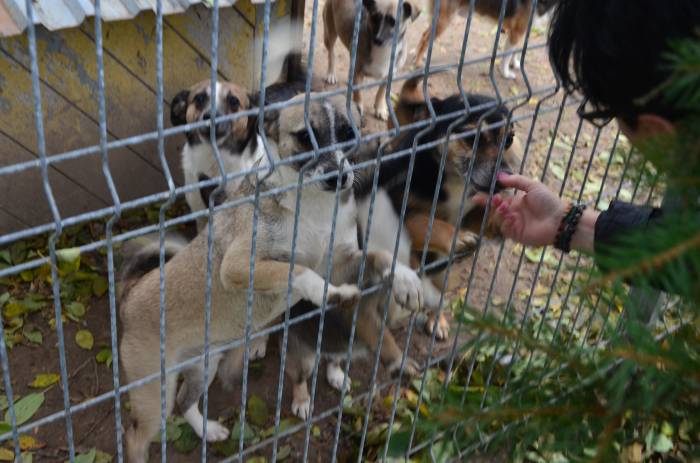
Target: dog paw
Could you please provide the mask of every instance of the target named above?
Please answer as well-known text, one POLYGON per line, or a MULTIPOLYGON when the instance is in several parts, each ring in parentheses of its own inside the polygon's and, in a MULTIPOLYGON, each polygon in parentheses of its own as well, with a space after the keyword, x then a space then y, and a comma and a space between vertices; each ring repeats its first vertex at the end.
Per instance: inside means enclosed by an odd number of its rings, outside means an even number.
POLYGON ((262 338, 258 338, 252 341, 250 347, 250 360, 252 361, 264 358, 266 354, 267 336, 262 338))
POLYGON ((375 107, 375 117, 380 120, 384 121, 388 120, 389 116, 389 112, 388 108, 385 103, 375 107))
POLYGON ((328 73, 325 80, 326 80, 326 83, 330 85, 334 85, 337 83, 337 79, 335 73, 328 73))
POLYGON ((292 410, 293 414, 303 420, 305 420, 308 418, 310 410, 310 400, 309 396, 299 400, 294 399, 292 403, 292 410))
MULTIPOLYGON (((207 442, 213 442, 222 441, 228 438, 230 433, 228 429, 223 425, 216 421, 212 420, 207 420, 206 439, 207 442)), ((204 432, 203 428, 202 421, 199 421, 192 426, 193 429, 198 436, 198 437, 203 438, 203 434, 204 432)), ((191 425, 194 423, 190 423, 191 425)))
POLYGON ((426 332, 429 336, 433 334, 433 330, 435 327, 435 332, 436 340, 443 341, 447 339, 449 335, 449 324, 443 314, 441 313, 436 327, 435 324, 435 316, 432 312, 428 317, 425 327, 426 332))
MULTIPOLYGON (((413 270, 402 264, 397 263, 394 273, 393 288, 393 295, 397 303, 408 310, 415 311, 420 310, 423 305, 423 293, 421 280, 413 270)), ((383 277, 389 277, 390 271, 387 271, 383 277)))
MULTIPOLYGON (((343 391, 342 390, 344 383, 346 377, 344 372, 340 365, 333 363, 329 363, 327 369, 327 380, 330 386, 339 391, 343 391)), ((347 389, 350 390, 350 379, 348 376, 347 381, 347 389)))
POLYGON ((472 253, 475 251, 478 241, 478 235, 472 232, 468 231, 461 231, 458 236, 456 244, 455 252, 460 253, 472 253))
POLYGON ((355 285, 342 284, 344 285, 329 287, 327 299, 328 304, 337 304, 344 307, 352 307, 360 300, 360 289, 355 285))
POLYGON ((502 70, 502 74, 505 79, 514 80, 517 78, 516 73, 509 67, 503 67, 502 70))
MULTIPOLYGON (((420 368, 418 364, 415 360, 410 357, 408 357, 404 363, 403 375, 409 377, 414 377, 420 372, 420 368)), ((388 372, 391 377, 397 377, 401 370, 401 358, 398 358, 390 364, 387 368, 388 372)))

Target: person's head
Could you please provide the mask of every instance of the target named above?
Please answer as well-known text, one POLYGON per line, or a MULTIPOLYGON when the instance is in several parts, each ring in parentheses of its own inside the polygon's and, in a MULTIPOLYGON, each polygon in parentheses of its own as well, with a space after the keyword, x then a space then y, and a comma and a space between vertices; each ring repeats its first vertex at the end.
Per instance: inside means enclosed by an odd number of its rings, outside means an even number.
POLYGON ((666 102, 659 92, 654 92, 672 75, 665 61, 665 54, 671 51, 671 45, 675 40, 700 37, 700 0, 559 0, 553 16, 549 37, 549 53, 551 62, 565 89, 570 91, 579 90, 588 102, 583 117, 598 123, 617 117, 622 130, 632 140, 673 132, 673 123, 683 115, 666 102))

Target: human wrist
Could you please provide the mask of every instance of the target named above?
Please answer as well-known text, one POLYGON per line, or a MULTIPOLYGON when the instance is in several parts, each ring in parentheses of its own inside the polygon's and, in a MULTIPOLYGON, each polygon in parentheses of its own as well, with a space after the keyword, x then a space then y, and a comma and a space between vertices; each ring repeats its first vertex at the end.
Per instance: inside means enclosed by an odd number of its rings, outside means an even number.
POLYGON ((590 209, 585 209, 579 221, 575 231, 571 239, 571 249, 591 254, 593 253, 594 249, 595 225, 600 214, 600 212, 590 209))

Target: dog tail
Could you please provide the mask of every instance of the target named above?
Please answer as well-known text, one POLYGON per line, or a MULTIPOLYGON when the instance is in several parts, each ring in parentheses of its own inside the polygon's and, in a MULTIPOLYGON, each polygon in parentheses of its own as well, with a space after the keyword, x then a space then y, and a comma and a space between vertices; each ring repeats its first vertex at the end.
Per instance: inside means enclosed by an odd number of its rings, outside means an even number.
MULTIPOLYGON (((398 121, 401 126, 412 123, 427 117, 427 111, 425 101, 425 96, 423 92, 423 82, 424 76, 418 75, 405 81, 401 89, 397 103, 395 108, 398 121)), ((389 129, 394 128, 390 118, 389 125, 389 129)))
MULTIPOLYGON (((118 285, 117 300, 123 300, 126 296, 131 288, 141 277, 160 266, 160 241, 158 233, 152 233, 132 240, 126 243, 122 248, 121 253, 123 258, 117 281, 118 285)), ((167 234, 164 242, 165 260, 167 262, 178 252, 187 246, 187 241, 182 235, 175 233, 171 234, 167 234)))

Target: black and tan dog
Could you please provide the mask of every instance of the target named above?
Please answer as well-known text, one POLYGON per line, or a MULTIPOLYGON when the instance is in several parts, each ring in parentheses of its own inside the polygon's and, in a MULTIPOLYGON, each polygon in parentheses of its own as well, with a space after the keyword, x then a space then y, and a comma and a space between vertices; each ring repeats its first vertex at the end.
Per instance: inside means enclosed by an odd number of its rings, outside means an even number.
MULTIPOLYGON (((398 0, 363 0, 362 12, 355 67, 354 84, 359 85, 365 77, 384 79, 388 75, 395 31, 398 26, 398 35, 394 68, 398 70, 405 64, 407 54, 405 36, 409 22, 415 21, 420 12, 414 2, 408 0, 404 1, 402 13, 397 17, 398 0)), ((328 0, 323 9, 324 25, 324 43, 328 53, 328 71, 326 80, 330 84, 336 84, 334 47, 338 36, 346 49, 351 50, 356 12, 355 2, 346 0, 328 0)), ((388 119, 388 108, 386 102, 386 85, 382 84, 376 93, 374 106, 375 116, 382 120, 388 119)), ((361 94, 359 90, 354 92, 354 100, 362 107, 361 94)))
MULTIPOLYGON (((510 79, 516 79, 516 71, 520 69, 520 56, 513 52, 521 43, 527 30, 533 0, 475 0, 474 11, 478 14, 498 21, 501 13, 501 8, 505 8, 504 12, 503 29, 507 34, 507 44, 506 49, 507 55, 503 57, 501 70, 503 77, 510 79)), ((468 16, 470 7, 470 0, 441 0, 435 32, 436 41, 449 26, 456 14, 468 16)), ((420 65, 423 61, 430 38, 432 23, 421 37, 417 48, 416 63, 420 65)), ((537 14, 541 16, 546 14, 555 4, 557 0, 537 0, 537 14)), ((430 10, 435 14, 435 0, 430 0, 430 10)))
MULTIPOLYGON (((477 192, 489 192, 496 170, 508 172, 516 160, 512 128, 506 125, 508 110, 491 97, 469 94, 468 101, 471 111, 466 114, 464 101, 459 94, 442 99, 433 97, 431 102, 438 117, 453 115, 439 122, 418 141, 420 145, 438 142, 436 146, 416 153, 404 222, 399 221, 409 166, 410 158, 406 155, 382 162, 379 173, 379 187, 375 197, 374 210, 368 246, 369 250, 383 249, 393 252, 397 235, 401 233, 397 260, 417 269, 424 246, 434 256, 448 256, 455 238, 457 255, 470 253, 476 247, 483 211, 470 200, 477 192), (452 124, 451 140, 448 145, 441 179, 440 166, 445 138, 452 124), (431 235, 428 233, 432 204, 437 193, 437 200, 431 235), (475 132, 480 121, 478 144, 475 148, 475 135, 462 136, 467 132, 475 132), (501 163, 497 167, 497 158, 502 145, 505 150, 501 163), (469 183, 465 180, 473 160, 473 167, 469 183), (464 192, 465 201, 461 217, 459 213, 464 192)), ((397 117, 401 125, 428 118, 429 113, 420 88, 421 76, 404 83, 396 108, 397 117)), ((365 171, 362 180, 356 189, 362 233, 367 233, 370 197, 373 171, 365 171)), ((423 277, 423 286, 426 310, 434 312, 438 308, 442 286, 441 274, 433 272, 432 278, 423 277)), ((407 131, 394 142, 388 154, 411 150, 415 138, 421 128, 407 131)), ((442 317, 437 326, 437 339, 445 339, 448 335, 448 324, 442 317)), ((489 219, 488 236, 497 236, 496 228, 489 219)), ((430 333, 434 319, 430 316, 427 327, 430 333)))

